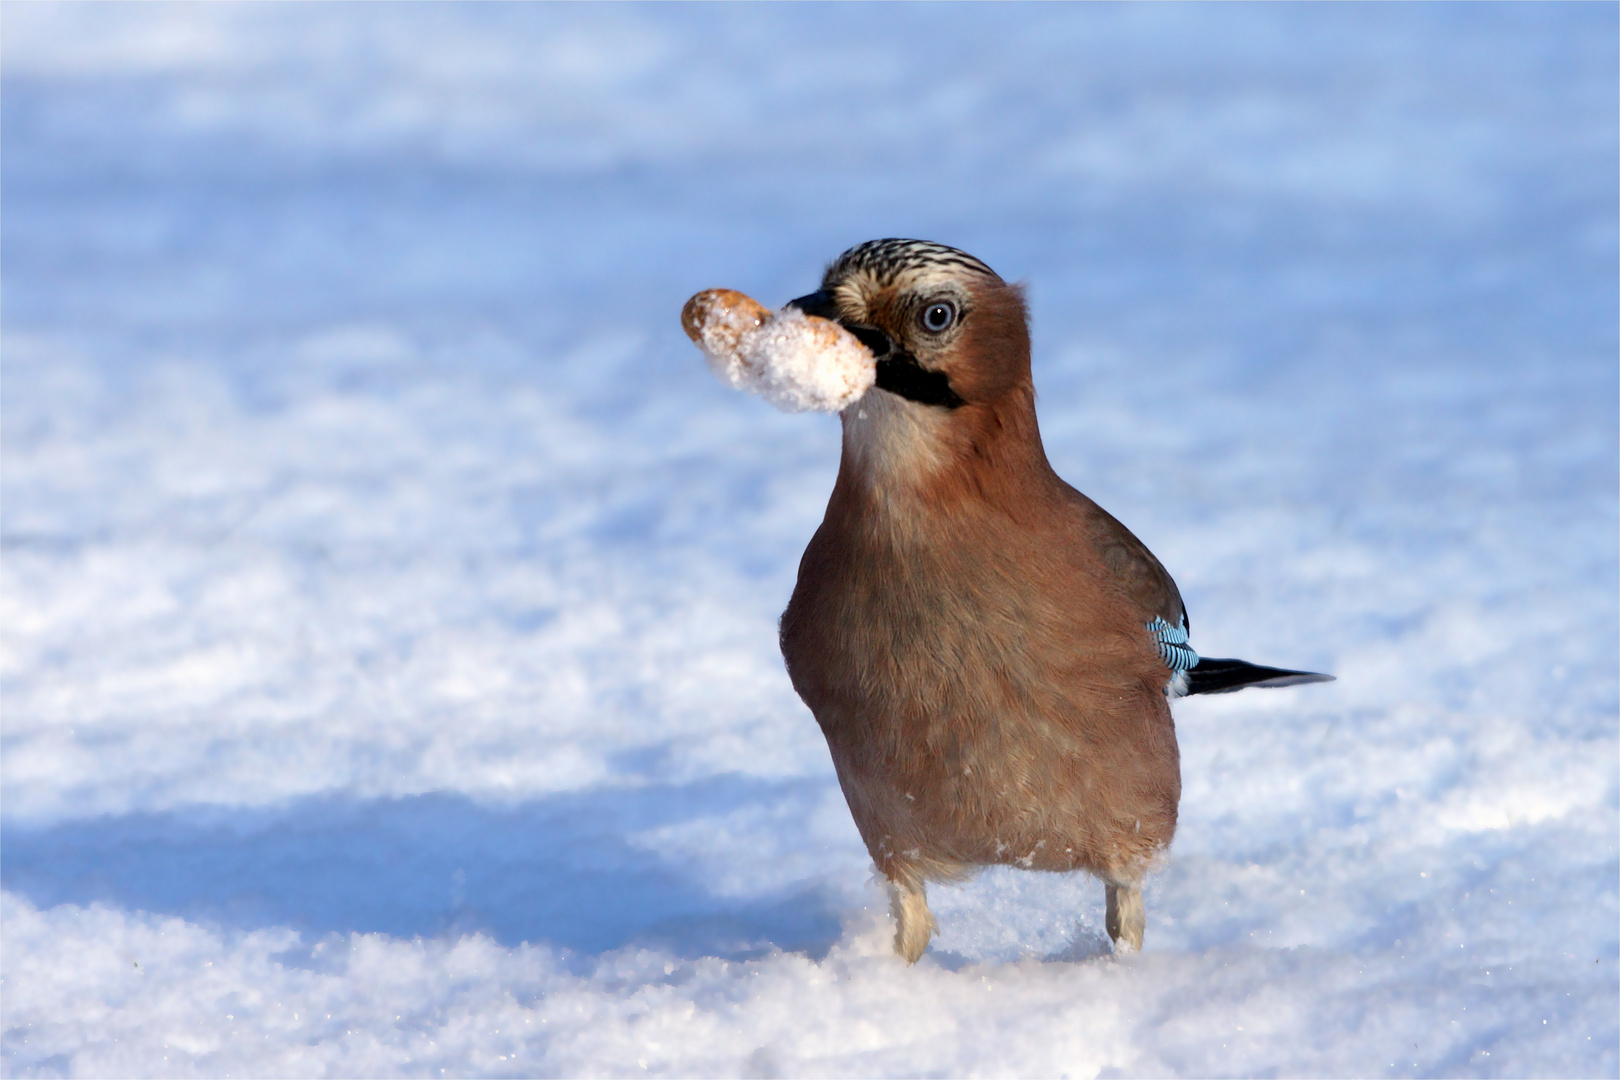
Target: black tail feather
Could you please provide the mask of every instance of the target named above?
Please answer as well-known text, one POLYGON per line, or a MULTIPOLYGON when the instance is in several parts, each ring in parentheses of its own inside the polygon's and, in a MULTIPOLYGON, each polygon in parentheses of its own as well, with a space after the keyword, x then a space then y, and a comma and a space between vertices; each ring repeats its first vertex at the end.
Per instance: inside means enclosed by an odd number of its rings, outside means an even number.
POLYGON ((1239 660, 1202 657, 1187 673, 1189 680, 1187 695, 1222 693, 1229 693, 1252 686, 1272 688, 1319 682, 1335 681, 1335 676, 1255 665, 1239 660))

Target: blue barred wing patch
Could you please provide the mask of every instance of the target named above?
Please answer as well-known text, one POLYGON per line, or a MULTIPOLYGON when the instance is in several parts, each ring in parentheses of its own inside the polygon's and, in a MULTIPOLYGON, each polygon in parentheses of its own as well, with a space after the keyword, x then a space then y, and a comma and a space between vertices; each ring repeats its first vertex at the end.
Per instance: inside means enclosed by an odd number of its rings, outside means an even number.
POLYGON ((1167 666, 1177 673, 1189 670, 1199 663, 1198 654, 1188 645, 1188 634, 1184 626, 1174 627, 1160 617, 1155 617, 1147 626, 1155 641, 1159 652, 1167 666))

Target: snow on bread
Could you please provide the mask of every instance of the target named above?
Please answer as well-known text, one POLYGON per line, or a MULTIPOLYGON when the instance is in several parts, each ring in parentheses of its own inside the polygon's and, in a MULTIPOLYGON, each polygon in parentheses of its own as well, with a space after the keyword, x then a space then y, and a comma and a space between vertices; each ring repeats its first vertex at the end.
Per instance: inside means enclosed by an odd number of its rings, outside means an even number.
POLYGON ((682 325, 689 337, 699 346, 714 373, 729 385, 758 394, 784 412, 814 411, 837 412, 861 397, 875 382, 875 361, 870 351, 838 323, 787 307, 774 313, 744 294, 732 290, 714 289, 695 294, 682 309, 682 325))

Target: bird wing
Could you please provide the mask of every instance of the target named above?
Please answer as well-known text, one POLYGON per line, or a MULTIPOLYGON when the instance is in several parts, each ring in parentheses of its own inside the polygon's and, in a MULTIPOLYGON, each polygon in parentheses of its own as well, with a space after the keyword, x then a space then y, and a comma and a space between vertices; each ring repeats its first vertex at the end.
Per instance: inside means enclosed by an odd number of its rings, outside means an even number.
POLYGON ((1120 522, 1083 494, 1070 488, 1081 515, 1085 537, 1116 584, 1138 607, 1142 624, 1147 626, 1157 619, 1182 632, 1182 644, 1190 627, 1179 590, 1171 576, 1149 549, 1120 522))
POLYGON ((1280 687, 1335 680, 1331 675, 1256 665, 1241 660, 1200 657, 1189 643, 1189 621, 1176 583, 1153 554, 1127 528, 1084 495, 1070 488, 1086 537, 1108 573, 1125 594, 1137 605, 1139 618, 1173 676, 1174 696, 1231 692, 1248 687, 1280 687))

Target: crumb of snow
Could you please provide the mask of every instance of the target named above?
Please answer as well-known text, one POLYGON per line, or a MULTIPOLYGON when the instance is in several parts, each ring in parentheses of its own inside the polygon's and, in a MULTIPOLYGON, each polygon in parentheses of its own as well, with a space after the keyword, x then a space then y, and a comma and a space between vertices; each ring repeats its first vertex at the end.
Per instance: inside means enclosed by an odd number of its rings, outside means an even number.
POLYGON ((694 297, 683 313, 683 324, 700 348, 714 374, 733 387, 755 393, 785 412, 838 412, 861 397, 875 382, 875 362, 869 350, 837 323, 789 307, 773 314, 745 295, 728 290, 710 290, 694 297))

